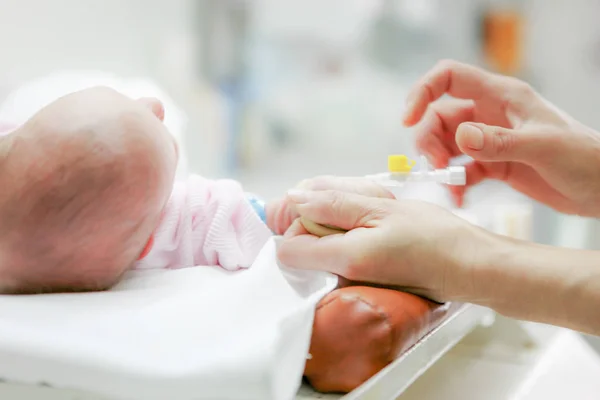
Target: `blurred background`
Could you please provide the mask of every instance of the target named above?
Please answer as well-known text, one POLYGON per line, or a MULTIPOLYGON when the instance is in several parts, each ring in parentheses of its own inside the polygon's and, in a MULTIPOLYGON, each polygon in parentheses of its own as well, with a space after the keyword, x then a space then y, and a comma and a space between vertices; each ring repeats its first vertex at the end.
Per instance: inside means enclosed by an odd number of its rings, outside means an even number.
MULTIPOLYGON (((189 117, 184 136, 191 170, 209 177, 231 177, 240 180, 246 188, 267 198, 277 196, 303 178, 321 174, 358 175, 384 171, 389 153, 405 153, 414 157, 411 132, 401 127, 404 100, 411 84, 441 58, 454 58, 527 80, 553 102, 586 123, 600 130, 600 1, 594 0, 549 1, 541 0, 217 0, 0 0, 0 97, 27 80, 63 70, 101 70, 127 77, 147 77, 157 82, 189 117)), ((561 216, 537 204, 533 207, 532 236, 537 241, 573 247, 600 247, 596 221, 561 216)), ((493 182, 479 189, 480 195, 492 204, 523 199, 491 190, 493 182)))

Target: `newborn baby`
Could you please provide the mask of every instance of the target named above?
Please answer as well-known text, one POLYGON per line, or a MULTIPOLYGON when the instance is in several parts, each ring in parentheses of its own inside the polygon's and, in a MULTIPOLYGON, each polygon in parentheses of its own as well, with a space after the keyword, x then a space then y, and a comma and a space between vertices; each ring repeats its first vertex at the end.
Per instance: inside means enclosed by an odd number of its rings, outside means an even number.
POLYGON ((0 291, 7 293, 29 293, 104 290, 115 284, 126 270, 133 268, 176 268, 200 265, 219 265, 230 270, 249 267, 271 234, 266 221, 277 231, 282 219, 292 218, 278 207, 273 212, 245 194, 238 183, 228 180, 213 181, 193 174, 186 181, 174 183, 178 152, 175 142, 161 121, 164 115, 162 105, 154 99, 132 100, 108 88, 92 88, 63 97, 44 108, 23 125, 11 130, 0 139, 0 291))

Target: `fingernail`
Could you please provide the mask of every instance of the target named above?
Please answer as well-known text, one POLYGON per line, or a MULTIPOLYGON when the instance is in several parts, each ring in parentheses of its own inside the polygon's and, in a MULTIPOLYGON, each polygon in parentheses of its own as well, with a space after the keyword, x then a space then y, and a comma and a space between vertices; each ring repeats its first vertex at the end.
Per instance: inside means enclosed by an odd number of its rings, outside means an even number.
POLYGON ((464 124, 462 128, 467 137, 467 145, 470 149, 477 150, 482 150, 484 146, 484 135, 482 130, 478 127, 474 125, 468 124, 464 124))
POLYGON ((294 189, 292 189, 287 192, 287 197, 295 203, 298 204, 303 204, 308 202, 309 198, 309 192, 302 190, 294 189))
POLYGON ((403 121, 404 125, 409 125, 412 121, 412 115, 415 103, 414 100, 414 93, 409 93, 409 94, 406 99, 405 104, 405 110, 403 118, 403 121))
POLYGON ((294 232, 290 229, 287 229, 283 234, 283 238, 287 239, 291 238, 295 236, 294 232))

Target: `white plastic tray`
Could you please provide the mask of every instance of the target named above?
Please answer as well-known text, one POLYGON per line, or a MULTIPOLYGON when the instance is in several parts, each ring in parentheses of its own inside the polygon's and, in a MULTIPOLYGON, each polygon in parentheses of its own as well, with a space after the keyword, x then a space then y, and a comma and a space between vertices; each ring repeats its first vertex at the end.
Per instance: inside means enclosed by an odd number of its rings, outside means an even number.
POLYGON ((441 357, 464 337, 479 325, 490 325, 494 319, 494 314, 491 310, 481 307, 468 304, 455 304, 450 314, 440 325, 425 336, 399 358, 351 393, 344 395, 328 395, 317 393, 305 385, 299 391, 296 400, 365 400, 369 399, 388 400, 394 400, 441 357))

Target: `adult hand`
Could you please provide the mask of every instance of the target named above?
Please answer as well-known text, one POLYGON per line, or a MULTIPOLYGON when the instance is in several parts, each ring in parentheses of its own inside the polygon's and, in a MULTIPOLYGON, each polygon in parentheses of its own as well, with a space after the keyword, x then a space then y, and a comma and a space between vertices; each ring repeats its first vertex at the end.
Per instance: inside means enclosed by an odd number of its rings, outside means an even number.
POLYGON ((470 285, 470 270, 484 258, 486 246, 492 235, 439 207, 425 202, 392 200, 330 190, 320 191, 303 191, 293 190, 288 195, 288 201, 292 203, 299 214, 315 222, 339 227, 350 232, 320 238, 309 234, 297 219, 287 232, 278 252, 279 259, 286 265, 294 268, 323 270, 334 273, 350 280, 396 287, 440 301, 456 299, 464 292, 464 285, 470 285))
MULTIPOLYGON (((297 185, 296 189, 317 191, 326 190, 336 190, 350 193, 361 194, 365 196, 394 199, 394 195, 383 187, 370 180, 359 178, 345 177, 321 176, 315 178, 304 180, 297 185)), ((273 233, 283 235, 299 216, 298 212, 295 207, 295 203, 291 202, 287 197, 269 202, 266 206, 267 224, 273 233)))
POLYGON ((417 146, 437 168, 446 166, 452 158, 465 153, 475 161, 467 165, 467 186, 450 188, 457 204, 462 206, 465 190, 485 179, 494 179, 504 181, 517 190, 561 212, 595 217, 600 216, 600 137, 599 133, 579 123, 549 103, 527 84, 517 79, 489 73, 475 67, 446 60, 438 64, 421 79, 409 95, 404 125, 416 126, 417 146), (455 98, 439 100, 445 94, 455 98))
POLYGON ((600 252, 557 248, 519 241, 483 230, 434 205, 416 201, 401 201, 369 197, 336 191, 291 191, 288 197, 301 215, 318 223, 339 226, 349 232, 319 238, 306 233, 298 219, 288 230, 278 250, 279 259, 289 267, 329 271, 355 282, 366 282, 394 287, 440 301, 457 301, 474 303, 491 308, 508 317, 562 326, 596 335, 600 335, 600 319, 596 317, 600 302, 600 275, 598 271, 600 252))

